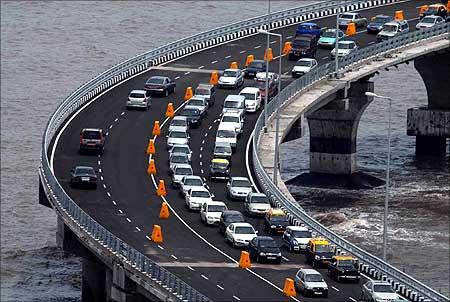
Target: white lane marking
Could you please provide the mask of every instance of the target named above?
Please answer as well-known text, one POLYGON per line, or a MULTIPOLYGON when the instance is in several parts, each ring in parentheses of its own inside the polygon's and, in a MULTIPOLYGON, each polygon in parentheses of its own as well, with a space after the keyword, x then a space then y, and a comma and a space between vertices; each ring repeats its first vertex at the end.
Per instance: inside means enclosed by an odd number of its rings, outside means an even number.
POLYGON ((200 152, 202 152, 203 151, 203 147, 200 147, 200 152))
POLYGON ((204 170, 202 169, 200 170, 201 174, 204 174, 204 170))
POLYGON ((291 261, 289 259, 283 256, 282 257, 283 259, 288 262, 291 261))
POLYGON ((98 170, 100 174, 101 172, 102 174, 102 169, 101 168, 98 170))
POLYGON ((175 255, 171 254, 171 257, 176 260, 178 260, 178 259, 175 255))
POLYGON ((205 279, 205 280, 209 280, 210 279, 206 276, 202 274, 201 273, 201 277, 205 279))
POLYGON ((241 54, 242 54, 248 51, 244 50, 242 51, 238 52, 241 54))
POLYGON ((123 211, 120 209, 118 210, 120 214, 123 214, 123 211))
POLYGON ((192 72, 187 71, 189 72, 185 72, 184 75, 187 75, 191 73, 192 72))
POLYGON ((204 136, 207 137, 208 135, 207 131, 204 136))
POLYGON ((349 297, 350 300, 354 302, 357 302, 357 300, 353 299, 355 298, 349 297))
POLYGON ((100 176, 101 181, 105 180, 104 179, 103 176, 100 176))
POLYGON ((173 79, 177 80, 180 79, 180 76, 177 76, 173 79))
POLYGON ((282 73, 285 75, 286 75, 290 72, 288 71, 286 72, 282 73))
POLYGON ((233 298, 238 301, 240 301, 240 298, 234 295, 233 298))
POLYGON ((124 110, 121 114, 122 117, 125 113, 124 110))
POLYGON ((200 166, 202 166, 203 165, 202 161, 199 162, 200 166))
POLYGON ((321 58, 323 59, 323 60, 328 58, 328 56, 325 56, 321 58))
POLYGON ((102 157, 100 156, 102 155, 98 154, 98 158, 102 157))
POLYGON ((218 288, 223 291, 225 289, 223 287, 218 284, 216 285, 217 287, 218 288))
POLYGON ((107 192, 108 197, 112 197, 111 196, 110 192, 107 192))
POLYGON ((136 228, 135 226, 136 230, 140 232, 142 230, 140 228, 136 226, 136 228))
POLYGON ((373 279, 361 272, 360 273, 360 274, 369 280, 373 281, 373 279))
POLYGON ((278 42, 277 41, 274 41, 270 42, 270 44, 274 44, 278 42))
POLYGON ((158 245, 158 249, 159 247, 161 250, 165 250, 163 249, 165 248, 160 245, 158 245))
POLYGON ((253 139, 254 131, 253 131, 250 136, 247 143, 245 157, 246 155, 245 163, 246 165, 247 175, 252 184, 253 188, 258 192, 256 193, 260 193, 260 192, 253 178, 250 170, 249 161, 249 156, 250 144, 252 143, 253 139))
POLYGON ((98 165, 101 165, 101 162, 102 161, 98 160, 98 165))
POLYGON ((148 235, 144 236, 150 241, 153 241, 151 239, 148 235))
POLYGON ((257 45, 259 46, 255 46, 254 49, 258 49, 261 48, 261 45, 257 45))
POLYGON ((231 58, 231 55, 229 55, 224 58, 227 59, 231 58))
POLYGON ((205 140, 201 140, 203 141, 200 143, 204 144, 205 142, 205 140))
POLYGON ((294 36, 287 36, 286 39, 290 39, 294 36))
POLYGON ((211 130, 212 129, 212 125, 210 125, 208 129, 211 130))
POLYGON ((214 64, 218 62, 219 61, 215 60, 210 63, 213 64, 214 64))
POLYGON ((109 127, 109 129, 112 129, 113 127, 112 123, 109 127))
POLYGON ((332 285, 332 289, 336 290, 338 293, 340 290, 333 286, 332 285))
POLYGON ((376 41, 372 41, 368 42, 368 46, 369 45, 376 43, 376 41))
POLYGON ((202 154, 199 154, 199 158, 202 158, 202 154))
POLYGON ((110 135, 109 134, 109 132, 106 132, 106 136, 110 135))
POLYGON ((188 266, 186 267, 192 271, 195 271, 195 269, 190 266, 188 266))
POLYGON ((131 219, 127 217, 126 220, 130 223, 131 223, 131 219))
POLYGON ((199 66, 198 69, 202 69, 206 66, 201 65, 203 66, 199 66))
POLYGON ((113 121, 116 122, 118 121, 118 118, 117 118, 113 121))
POLYGON ((114 206, 118 206, 117 205, 116 201, 113 200, 112 202, 114 206))
POLYGON ((104 189, 106 189, 106 185, 104 183, 102 184, 104 189))

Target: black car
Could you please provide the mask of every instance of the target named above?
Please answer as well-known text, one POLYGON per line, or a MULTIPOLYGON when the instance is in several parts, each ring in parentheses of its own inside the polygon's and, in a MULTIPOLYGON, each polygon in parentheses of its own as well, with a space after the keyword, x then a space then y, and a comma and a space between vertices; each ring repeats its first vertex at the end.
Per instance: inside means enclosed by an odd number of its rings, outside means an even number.
POLYGON ((90 188, 97 188, 97 177, 96 172, 93 167, 85 166, 76 166, 75 168, 70 171, 71 175, 70 184, 73 187, 78 187, 83 188, 81 187, 90 188))
POLYGON ((352 256, 344 255, 335 255, 332 259, 328 266, 328 275, 332 278, 336 279, 339 282, 345 280, 352 281, 358 283, 360 279, 360 274, 356 266, 356 261, 352 256))
POLYGON ((266 71, 266 62, 263 60, 253 60, 244 71, 244 76, 250 78, 254 78, 258 72, 262 72, 266 71))
POLYGON ((281 251, 276 242, 272 237, 264 236, 257 236, 251 240, 248 246, 248 251, 250 255, 250 258, 256 260, 256 262, 260 263, 264 261, 270 262, 281 263, 282 259, 281 251))
POLYGON ((189 106, 185 106, 179 115, 184 116, 188 119, 187 120, 189 127, 194 128, 198 128, 200 125, 202 116, 200 111, 198 108, 189 106))
POLYGON ((384 24, 388 22, 390 22, 394 19, 390 16, 384 15, 378 15, 374 17, 373 17, 367 26, 367 33, 377 33, 381 31, 383 27, 384 24))
POLYGON ((241 212, 233 210, 227 210, 222 212, 219 223, 219 232, 225 235, 225 231, 228 226, 232 223, 246 222, 245 221, 244 217, 241 212))
POLYGON ((161 76, 151 76, 146 82, 144 86, 145 90, 149 91, 153 94, 158 94, 162 95, 167 96, 171 93, 174 93, 176 85, 176 83, 172 81, 169 77, 161 76))
POLYGON ((318 47, 318 39, 316 35, 308 34, 303 34, 294 38, 292 43, 292 47, 289 53, 288 58, 290 60, 297 60, 301 58, 315 58, 318 47))
POLYGON ((82 153, 88 151, 92 151, 97 153, 102 154, 104 150, 105 137, 102 129, 92 128, 83 128, 80 134, 80 142, 79 149, 80 153, 82 153))
POLYGON ((287 216, 285 215, 280 215, 272 213, 272 211, 270 211, 265 215, 264 220, 264 229, 267 233, 271 234, 282 233, 286 230, 286 228, 289 224, 289 220, 287 216))
POLYGON ((209 178, 210 180, 215 179, 228 179, 230 175, 229 172, 230 163, 228 160, 220 158, 216 158, 211 161, 210 168, 210 173, 209 178))

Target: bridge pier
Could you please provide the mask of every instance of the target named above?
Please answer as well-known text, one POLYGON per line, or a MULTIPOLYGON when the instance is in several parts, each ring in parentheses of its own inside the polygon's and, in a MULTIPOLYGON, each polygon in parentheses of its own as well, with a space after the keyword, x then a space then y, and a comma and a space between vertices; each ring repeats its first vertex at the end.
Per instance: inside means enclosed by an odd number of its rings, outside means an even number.
POLYGON ((450 55, 450 51, 443 51, 445 52, 435 53, 415 59, 414 64, 416 69, 421 76, 426 86, 428 98, 428 106, 417 108, 409 108, 407 114, 407 136, 416 136, 416 155, 445 155, 447 151, 447 139, 450 138, 450 55))
POLYGON ((310 173, 316 173, 348 175, 357 173, 356 143, 358 126, 362 113, 374 98, 365 96, 365 91, 373 91, 374 83, 367 80, 361 80, 351 84, 351 88, 346 91, 339 92, 334 100, 314 112, 308 113, 307 117, 310 133, 310 173))

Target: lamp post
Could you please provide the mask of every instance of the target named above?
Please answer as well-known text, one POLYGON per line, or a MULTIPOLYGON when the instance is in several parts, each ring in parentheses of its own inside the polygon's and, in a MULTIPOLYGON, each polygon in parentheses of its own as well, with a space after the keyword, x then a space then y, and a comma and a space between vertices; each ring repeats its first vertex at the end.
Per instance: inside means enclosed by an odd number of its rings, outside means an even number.
POLYGON ((338 56, 338 51, 339 33, 339 20, 340 6, 340 2, 339 0, 337 1, 336 18, 336 27, 335 46, 335 77, 338 78, 338 71, 339 67, 338 56))
MULTIPOLYGON (((267 109, 266 111, 268 100, 268 79, 269 65, 269 61, 267 56, 266 63, 266 74, 265 89, 264 108, 264 132, 268 131, 267 130, 267 117, 268 119, 267 113, 267 109)), ((268 18, 269 20, 267 24, 267 33, 270 29, 270 19, 271 5, 270 0, 268 0, 268 18)), ((267 36, 267 42, 266 48, 267 50, 270 46, 270 38, 268 34, 267 36)))
MULTIPOLYGON (((279 161, 279 147, 278 143, 279 129, 279 113, 278 106, 275 113, 276 115, 276 126, 275 143, 274 166, 273 182, 277 185, 277 173, 279 161)), ((263 30, 259 30, 259 33, 270 35, 279 37, 279 69, 278 76, 279 74, 278 85, 278 93, 280 93, 281 89, 281 83, 282 61, 282 35, 280 34, 273 33, 263 30)), ((268 85, 268 73, 266 73, 266 85, 268 85)), ((268 91, 266 88, 266 101, 268 98, 268 91)), ((267 114, 266 107, 264 109, 265 111, 266 116, 267 114)), ((267 102, 266 105, 267 107, 267 102)))
POLYGON ((390 97, 382 96, 376 94, 372 92, 365 92, 365 96, 389 100, 388 125, 388 147, 386 175, 386 179, 385 202, 384 214, 383 231, 383 253, 382 255, 384 260, 386 261, 387 239, 387 217, 388 213, 389 193, 389 187, 390 165, 391 142, 391 106, 392 100, 390 97))

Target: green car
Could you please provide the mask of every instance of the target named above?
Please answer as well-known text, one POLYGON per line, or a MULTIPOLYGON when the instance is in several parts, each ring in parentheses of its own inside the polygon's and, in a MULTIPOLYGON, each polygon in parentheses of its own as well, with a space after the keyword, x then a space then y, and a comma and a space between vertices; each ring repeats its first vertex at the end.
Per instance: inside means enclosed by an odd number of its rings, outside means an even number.
MULTIPOLYGON (((319 48, 332 48, 335 46, 336 40, 336 30, 334 29, 326 29, 322 34, 319 39, 318 44, 319 48)), ((339 29, 338 33, 339 41, 345 38, 345 35, 343 31, 339 29)))

